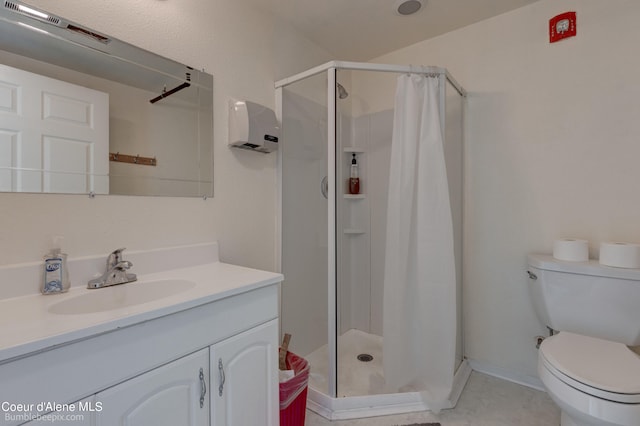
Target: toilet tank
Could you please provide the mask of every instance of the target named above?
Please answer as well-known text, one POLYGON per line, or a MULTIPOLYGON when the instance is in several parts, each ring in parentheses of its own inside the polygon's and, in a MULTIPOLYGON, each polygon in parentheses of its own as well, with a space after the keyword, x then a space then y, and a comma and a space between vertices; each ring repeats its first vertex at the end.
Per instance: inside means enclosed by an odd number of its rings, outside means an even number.
POLYGON ((627 269, 604 266, 593 260, 586 262, 571 262, 558 260, 549 255, 532 254, 528 256, 529 288, 535 310, 540 320, 549 327, 558 331, 567 331, 618 342, 631 346, 640 346, 640 269, 627 269))

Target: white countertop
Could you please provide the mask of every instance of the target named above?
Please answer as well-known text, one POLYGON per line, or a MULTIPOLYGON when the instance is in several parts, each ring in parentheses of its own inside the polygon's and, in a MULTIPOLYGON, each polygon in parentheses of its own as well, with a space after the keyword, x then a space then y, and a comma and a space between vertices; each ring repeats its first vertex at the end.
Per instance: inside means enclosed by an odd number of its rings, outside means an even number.
MULTIPOLYGON (((57 295, 46 295, 34 294, 0 300, 0 363, 58 346, 177 312, 280 282, 284 278, 281 274, 263 271, 217 262, 137 276, 138 282, 171 279, 187 280, 196 283, 194 287, 175 295, 136 305, 105 311, 86 314, 55 314, 49 312, 50 305, 90 292, 100 292, 108 289, 91 290, 81 287, 73 287, 68 293, 57 295)), ((121 286, 135 286, 137 282, 131 282, 121 286)))

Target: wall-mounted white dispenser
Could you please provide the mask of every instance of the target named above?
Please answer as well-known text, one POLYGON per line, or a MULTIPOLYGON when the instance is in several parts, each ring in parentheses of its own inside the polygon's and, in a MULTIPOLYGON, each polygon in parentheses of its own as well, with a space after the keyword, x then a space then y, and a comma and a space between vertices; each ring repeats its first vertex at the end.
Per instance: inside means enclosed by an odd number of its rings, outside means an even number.
POLYGON ((231 100, 229 104, 229 146, 233 147, 257 151, 267 153, 277 150, 280 134, 280 129, 274 111, 262 105, 247 101, 243 101, 231 100))

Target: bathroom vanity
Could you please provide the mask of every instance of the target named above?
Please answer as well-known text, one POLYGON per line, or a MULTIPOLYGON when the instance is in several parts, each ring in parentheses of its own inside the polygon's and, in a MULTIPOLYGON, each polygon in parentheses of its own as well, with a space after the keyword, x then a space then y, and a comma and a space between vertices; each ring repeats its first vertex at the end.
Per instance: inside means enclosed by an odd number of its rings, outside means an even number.
MULTIPOLYGON (((211 262, 138 275, 138 281, 108 288, 93 290, 76 287, 66 294, 53 296, 29 295, 0 300, 0 405, 0 425, 19 425, 38 414, 57 409, 52 415, 60 422, 70 418, 77 425, 152 424, 209 425, 254 424, 277 425, 279 420, 277 363, 278 347, 278 288, 282 275, 217 262, 217 246, 213 247, 215 258, 211 262)), ((148 253, 132 263, 151 269, 153 255, 148 253)))

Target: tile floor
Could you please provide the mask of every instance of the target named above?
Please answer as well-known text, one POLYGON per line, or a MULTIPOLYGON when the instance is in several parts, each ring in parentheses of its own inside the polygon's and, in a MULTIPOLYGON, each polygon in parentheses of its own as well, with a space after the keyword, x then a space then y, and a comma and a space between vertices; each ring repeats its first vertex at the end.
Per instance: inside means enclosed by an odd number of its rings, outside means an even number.
POLYGON ((390 426, 429 422, 439 422, 444 426, 558 426, 560 422, 560 411, 551 400, 546 393, 476 372, 473 372, 455 408, 450 410, 444 410, 438 415, 428 412, 331 422, 308 410, 305 426, 390 426))

